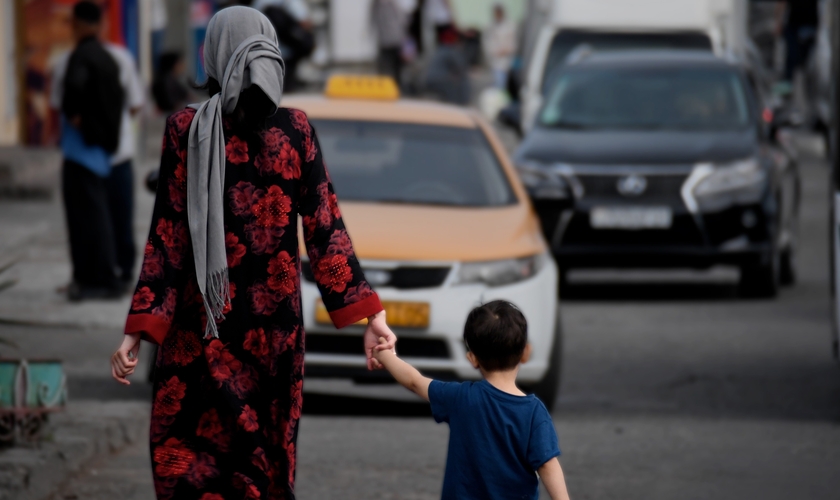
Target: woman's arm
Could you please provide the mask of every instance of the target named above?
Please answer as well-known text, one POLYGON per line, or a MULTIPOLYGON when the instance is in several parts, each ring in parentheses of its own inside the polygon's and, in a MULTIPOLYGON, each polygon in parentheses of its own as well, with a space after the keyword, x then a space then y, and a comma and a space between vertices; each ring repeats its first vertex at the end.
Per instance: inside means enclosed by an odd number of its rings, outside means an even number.
POLYGON ((317 137, 305 114, 298 110, 289 110, 291 125, 300 132, 301 141, 299 150, 302 161, 299 212, 302 218, 304 238, 312 272, 317 283, 323 301, 335 326, 342 328, 367 318, 368 326, 364 335, 365 352, 369 369, 378 368, 378 363, 373 357, 373 349, 379 338, 384 338, 392 349, 397 339, 385 323, 385 314, 379 298, 365 278, 339 210, 338 201, 325 164, 317 137))
POLYGON ((551 459, 539 468, 538 473, 552 500, 569 500, 569 495, 567 489, 563 472, 559 461, 556 457, 551 459))
POLYGON ((140 338, 161 345, 170 329, 180 294, 179 290, 184 281, 184 270, 192 267, 186 205, 186 161, 187 135, 195 110, 187 109, 174 114, 167 120, 163 141, 159 180, 149 235, 145 247, 142 267, 133 297, 124 332, 125 336, 120 347, 112 357, 112 374, 119 383, 129 384, 125 377, 132 374, 136 365, 140 338), (128 359, 131 351, 134 359, 128 359))

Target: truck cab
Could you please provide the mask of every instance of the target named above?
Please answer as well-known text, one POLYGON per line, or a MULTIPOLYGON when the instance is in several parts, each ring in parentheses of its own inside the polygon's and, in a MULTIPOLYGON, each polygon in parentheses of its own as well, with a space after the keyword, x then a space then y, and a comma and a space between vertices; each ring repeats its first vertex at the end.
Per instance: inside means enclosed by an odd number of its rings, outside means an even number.
POLYGON ((534 39, 525 41, 526 51, 524 58, 527 62, 522 75, 524 82, 520 90, 522 130, 528 131, 543 102, 543 98, 558 68, 578 50, 589 47, 593 50, 682 49, 707 50, 718 55, 733 53, 740 55, 745 50, 747 17, 747 0, 642 0, 631 2, 624 0, 555 0, 544 4, 543 9, 534 9, 526 31, 537 34, 534 39))

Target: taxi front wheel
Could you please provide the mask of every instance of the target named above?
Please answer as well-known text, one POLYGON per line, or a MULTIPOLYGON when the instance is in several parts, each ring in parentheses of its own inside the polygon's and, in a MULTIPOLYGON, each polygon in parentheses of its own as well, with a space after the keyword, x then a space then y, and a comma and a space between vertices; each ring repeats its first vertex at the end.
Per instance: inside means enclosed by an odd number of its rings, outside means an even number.
POLYGON ((559 396, 561 380, 563 345, 563 338, 559 307, 558 308, 555 321, 554 337, 549 358, 549 366, 542 380, 535 384, 524 386, 523 390, 528 393, 533 393, 543 402, 547 409, 551 412, 559 396))

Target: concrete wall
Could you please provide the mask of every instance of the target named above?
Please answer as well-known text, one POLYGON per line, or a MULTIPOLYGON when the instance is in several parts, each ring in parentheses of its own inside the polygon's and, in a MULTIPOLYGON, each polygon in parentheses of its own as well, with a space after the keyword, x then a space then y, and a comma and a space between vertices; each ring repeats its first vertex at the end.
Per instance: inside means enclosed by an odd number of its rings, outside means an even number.
POLYGON ((18 100, 18 82, 15 53, 16 49, 15 39, 16 35, 15 22, 15 12, 14 8, 15 0, 0 0, 0 76, 0 116, 0 146, 17 144, 19 139, 18 100))

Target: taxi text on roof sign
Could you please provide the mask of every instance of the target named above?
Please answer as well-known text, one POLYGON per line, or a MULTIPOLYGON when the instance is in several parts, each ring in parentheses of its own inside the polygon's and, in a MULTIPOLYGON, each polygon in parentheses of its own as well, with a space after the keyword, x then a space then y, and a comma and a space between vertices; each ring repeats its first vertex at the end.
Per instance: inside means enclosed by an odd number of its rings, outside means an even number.
POLYGON ((399 98, 399 89, 396 83, 392 78, 383 76, 355 75, 335 75, 329 78, 326 88, 325 95, 330 98, 368 99, 385 100, 395 100, 399 98))

